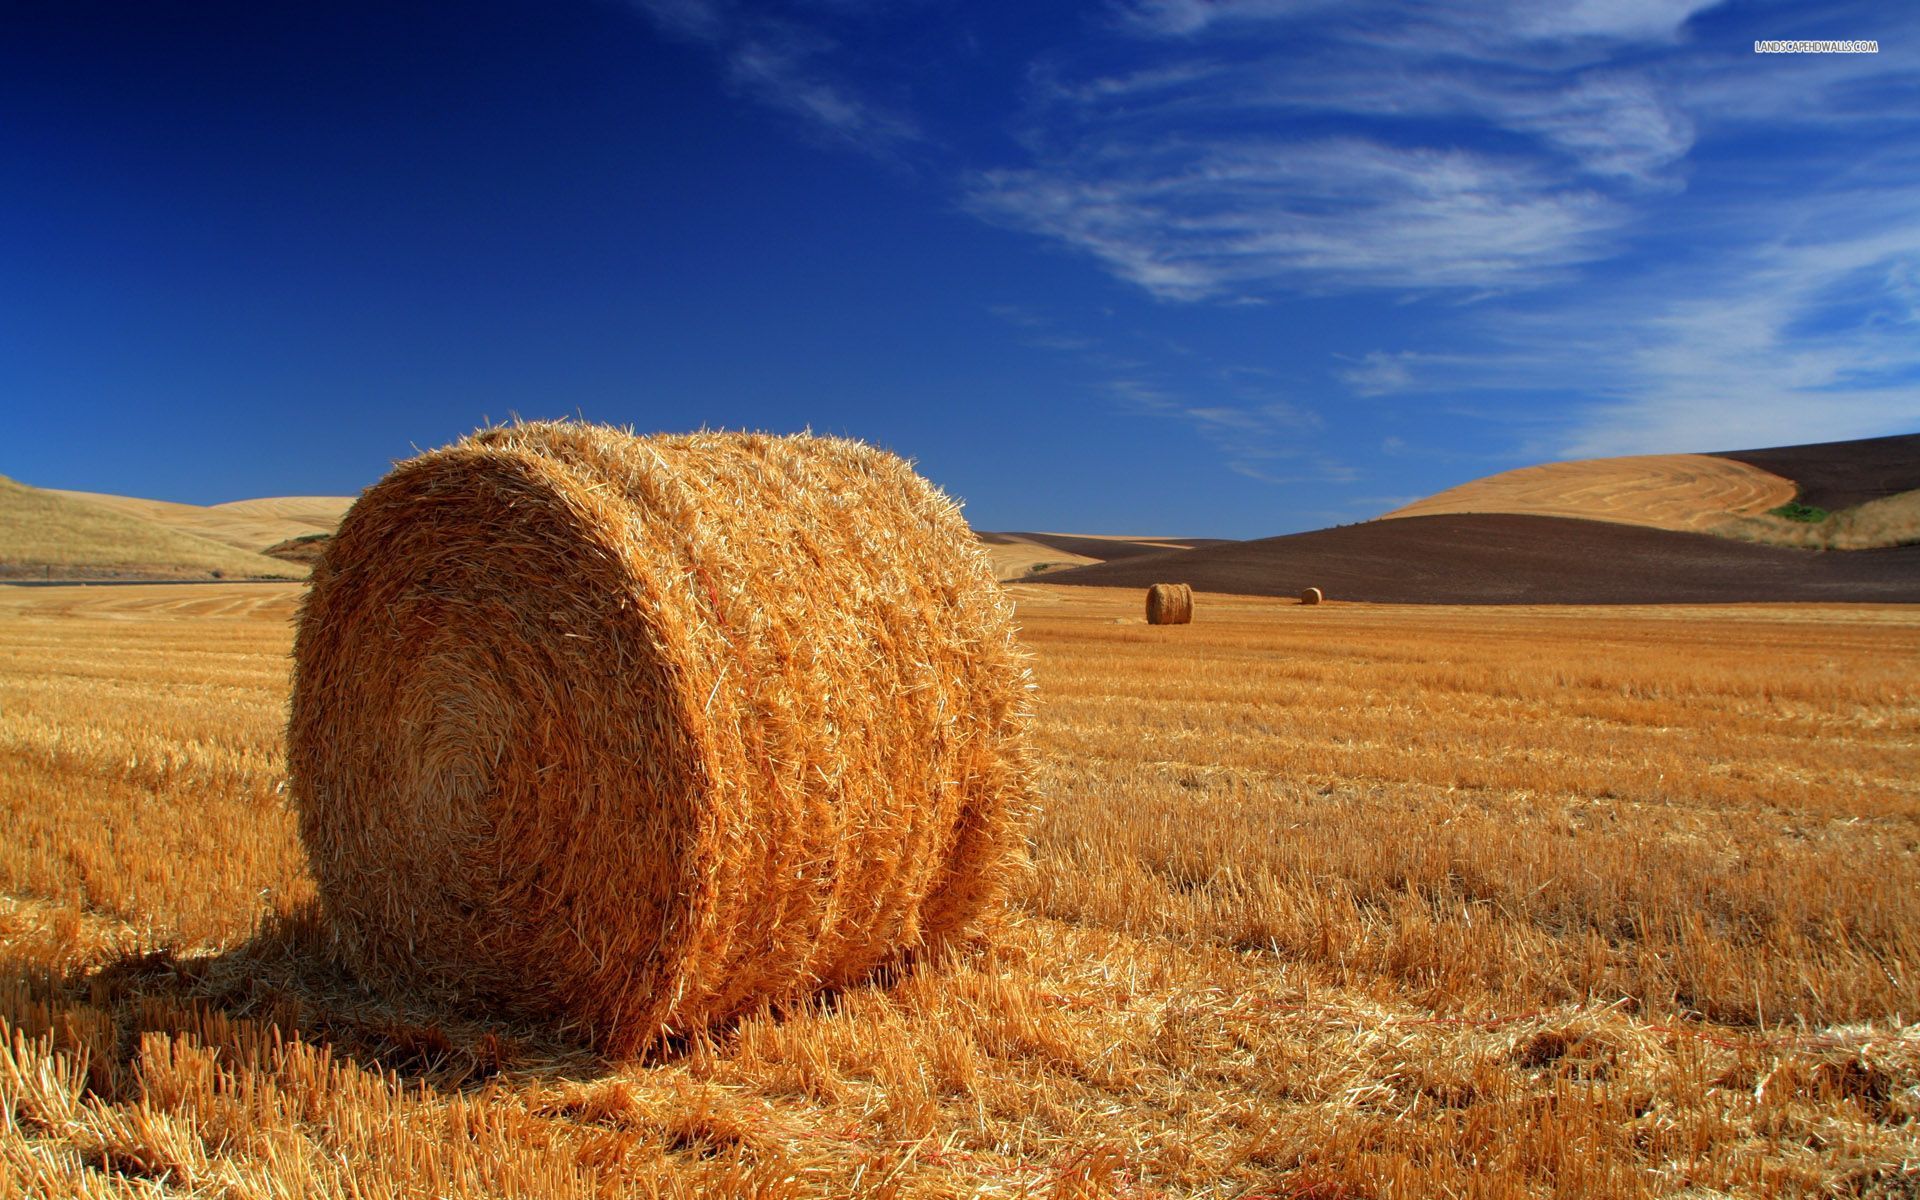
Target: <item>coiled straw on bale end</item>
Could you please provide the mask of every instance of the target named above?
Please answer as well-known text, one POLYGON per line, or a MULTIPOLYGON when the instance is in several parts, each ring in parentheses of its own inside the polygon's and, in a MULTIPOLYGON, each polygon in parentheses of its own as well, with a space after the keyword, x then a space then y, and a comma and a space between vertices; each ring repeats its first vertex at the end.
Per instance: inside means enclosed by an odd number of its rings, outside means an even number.
POLYGON ((1028 803, 1024 735, 1028 672, 1006 598, 956 506, 896 457, 849 440, 714 433, 643 438, 593 425, 545 423, 489 430, 402 464, 353 506, 317 569, 299 621, 288 751, 292 795, 327 917, 347 963, 373 985, 548 1020, 617 1057, 721 1020, 761 1001, 846 982, 952 936, 999 897, 1021 860, 1028 803))
POLYGON ((1149 587, 1146 600, 1146 619, 1149 624, 1158 625, 1191 623, 1193 611, 1193 594, 1190 585, 1182 584, 1154 584, 1149 587))
POLYGON ((1300 593, 1300 603, 1304 605, 1317 605, 1323 602, 1324 595, 1321 589, 1317 587, 1308 587, 1300 593))

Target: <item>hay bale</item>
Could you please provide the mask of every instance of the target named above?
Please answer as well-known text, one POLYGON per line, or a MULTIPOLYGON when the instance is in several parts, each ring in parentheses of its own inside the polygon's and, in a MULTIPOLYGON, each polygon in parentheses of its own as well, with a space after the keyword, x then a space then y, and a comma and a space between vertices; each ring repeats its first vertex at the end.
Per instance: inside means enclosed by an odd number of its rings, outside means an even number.
POLYGON ((1146 600, 1146 619, 1149 624, 1159 625, 1191 623, 1193 607, 1192 590, 1188 584, 1154 584, 1149 587, 1146 600))
POLYGON ((719 433, 648 437, 572 422, 493 429, 403 463, 353 505, 317 569, 299 620, 288 744, 290 789, 324 909, 346 963, 377 987, 549 1021, 616 1057, 639 1053, 662 1037, 697 1030, 762 1001, 849 982, 953 935, 1001 896, 1022 855, 1028 801, 1024 738, 1029 675, 1006 598, 955 505, 898 458, 850 440, 719 433))
POLYGON ((1317 587, 1307 587, 1300 595, 1300 603, 1304 605, 1319 605, 1324 599, 1324 595, 1321 589, 1317 587))

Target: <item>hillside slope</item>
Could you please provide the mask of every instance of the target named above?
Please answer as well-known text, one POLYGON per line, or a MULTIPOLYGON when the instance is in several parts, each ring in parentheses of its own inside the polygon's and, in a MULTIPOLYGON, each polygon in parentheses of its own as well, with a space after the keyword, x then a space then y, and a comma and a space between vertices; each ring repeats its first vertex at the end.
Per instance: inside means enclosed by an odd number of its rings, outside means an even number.
POLYGON ((1762 546, 1704 535, 1592 520, 1517 514, 1448 514, 1409 517, 1105 563, 1048 574, 1048 583, 1141 587, 1157 582, 1186 582, 1199 591, 1274 596, 1296 595, 1308 585, 1323 588, 1330 599, 1404 603, 1517 604, 1710 603, 1758 601, 1865 601, 1920 602, 1920 546, 1835 553, 1762 546))
POLYGON ((1206 539, 1063 534, 1059 533, 976 531, 976 537, 987 546, 998 580, 1009 581, 1024 579, 1070 567, 1221 543, 1219 539, 1206 539))
POLYGON ((1886 437, 1750 450, 1718 452, 1711 457, 1740 462, 1791 480, 1796 484, 1800 502, 1835 511, 1920 489, 1920 433, 1886 437))
POLYGON ((169 579, 218 578, 302 578, 305 569, 129 513, 123 509, 33 487, 0 476, 0 578, 146 578, 169 579))
POLYGON ((1520 514, 1579 518, 1662 529, 1698 532, 1773 546, 1852 551, 1920 542, 1920 434, 1717 453, 1638 456, 1557 462, 1517 469, 1460 484, 1385 514, 1384 519, 1451 514, 1520 514), (1789 504, 1805 505, 1792 515, 1778 510, 1789 504))
POLYGON ((1585 518, 1661 529, 1706 532, 1725 523, 1730 516, 1758 515, 1795 499, 1795 482, 1753 464, 1710 455, 1674 454, 1565 461, 1520 468, 1464 483, 1385 514, 1385 519, 1464 513, 1500 513, 1585 518))
POLYGON ((261 498, 204 506, 101 493, 60 490, 60 494, 256 554, 273 545, 315 532, 331 533, 355 497, 334 496, 261 498))

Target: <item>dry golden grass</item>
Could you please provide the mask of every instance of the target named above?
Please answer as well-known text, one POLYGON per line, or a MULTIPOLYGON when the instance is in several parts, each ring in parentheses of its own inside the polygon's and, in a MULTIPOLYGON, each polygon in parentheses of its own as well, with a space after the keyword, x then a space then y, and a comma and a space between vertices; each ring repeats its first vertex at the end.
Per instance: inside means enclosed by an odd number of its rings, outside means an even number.
POLYGON ((308 915, 312 889, 284 799, 280 743, 294 587, 0 591, 0 1021, 0 1195, 443 1196, 1911 1196, 1920 1185, 1920 862, 1920 611, 1895 606, 1533 610, 1319 606, 1207 595, 1205 624, 1156 630, 1140 625, 1138 592, 1022 586, 1014 590, 1042 683, 1037 735, 1047 808, 1035 835, 1035 867, 993 938, 898 980, 771 1012, 638 1066, 612 1067, 533 1031, 382 1003, 335 971, 308 915))
POLYGON ((312 533, 331 533, 355 498, 330 496, 261 498, 204 506, 90 492, 58 491, 64 495, 249 552, 260 552, 272 545, 312 533))
POLYGON ((1513 513, 1582 518, 1723 536, 1764 544, 1811 549, 1862 550, 1920 542, 1920 490, 1902 493, 1829 514, 1823 522, 1796 522, 1769 512, 1795 499, 1795 484, 1745 463, 1702 455, 1681 454, 1622 457, 1551 463, 1500 473, 1451 488, 1389 513, 1381 519, 1459 513, 1513 513))
POLYGON ((1920 489, 1896 494, 1830 513, 1820 522, 1799 522, 1766 513, 1732 519, 1712 532, 1761 543, 1824 550, 1862 550, 1920 542, 1920 489))
POLYGON ((291 579, 305 575, 305 569, 203 537, 65 494, 36 488, 0 477, 0 578, 76 578, 131 577, 158 578, 261 577, 291 579))
POLYGON ((1001 535, 1005 540, 984 543, 997 580, 1010 581, 1027 577, 1035 573, 1094 563, 1100 560, 1064 551, 1010 535, 1001 535))
POLYGON ((1387 518, 1459 513, 1512 513, 1583 518, 1682 531, 1715 532, 1730 516, 1760 514, 1793 500, 1797 490, 1792 482, 1742 462, 1698 454, 1676 454, 1602 458, 1550 463, 1508 471, 1459 485, 1386 514, 1387 518))
MULTIPOLYGON (((996 578, 1004 582, 1024 580, 1049 571, 1096 563, 1104 559, 1071 552, 1019 534, 995 533, 987 541, 986 548, 994 567, 996 578)), ((1134 544, 1169 551, 1194 548, 1190 539, 1152 536, 1042 533, 1039 537, 1061 537, 1083 542, 1110 542, 1134 544)))
MULTIPOLYGON (((203 506, 99 493, 46 488, 47 492, 253 553, 313 533, 332 533, 356 497, 271 497, 203 506)), ((1065 551, 1015 535, 1001 535, 986 547, 996 578, 1005 581, 1023 578, 1039 571, 1093 563, 1101 560, 1065 551)), ((1180 540, 1069 535, 1104 540, 1153 542, 1171 550, 1187 548, 1189 544, 1180 540)))

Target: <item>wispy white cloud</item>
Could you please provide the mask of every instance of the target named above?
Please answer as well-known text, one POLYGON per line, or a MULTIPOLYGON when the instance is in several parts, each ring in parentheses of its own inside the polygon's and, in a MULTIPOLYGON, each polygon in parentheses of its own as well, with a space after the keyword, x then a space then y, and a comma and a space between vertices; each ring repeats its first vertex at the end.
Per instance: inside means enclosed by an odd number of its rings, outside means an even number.
POLYGON ((1451 355, 1380 349, 1335 372, 1356 396, 1402 398, 1421 403, 1495 392, 1555 397, 1546 405, 1488 407, 1483 419, 1515 430, 1526 452, 1548 458, 1732 449, 1920 431, 1920 203, 1920 177, 1888 180, 1883 188, 1835 193, 1787 207, 1777 218, 1798 235, 1724 247, 1714 262, 1560 296, 1547 305, 1492 304, 1463 317, 1460 335, 1476 350, 1451 355), (1555 431, 1541 430, 1535 408, 1548 413, 1555 431))
POLYGON ((1312 408, 1289 401, 1265 387, 1249 384, 1234 369, 1217 370, 1176 384, 1127 375, 1108 378, 1097 389, 1122 411, 1181 424, 1216 452, 1227 470, 1245 477, 1276 484, 1303 482, 1346 482, 1357 476, 1354 468, 1325 453, 1320 446, 1321 417, 1312 408), (1196 392, 1205 393, 1206 400, 1193 399, 1196 392))
POLYGON ((874 101, 831 66, 836 42, 812 27, 728 0, 629 0, 665 34, 711 47, 722 58, 726 80, 743 94, 797 118, 812 132, 868 153, 885 154, 922 136, 910 116, 874 101))
MULTIPOLYGON (((1079 133, 1105 126, 1144 127, 1241 123, 1269 126, 1302 119, 1457 123, 1518 136, 1522 143, 1508 152, 1538 156, 1544 169, 1571 170, 1603 181, 1622 180, 1664 188, 1675 183, 1668 168, 1686 156, 1695 142, 1695 124, 1667 79, 1645 67, 1594 66, 1557 71, 1417 56, 1382 77, 1379 48, 1340 47, 1318 56, 1310 68, 1279 70, 1270 58, 1191 57, 1166 65, 1068 81, 1055 68, 1039 73, 1040 93, 1060 111, 1042 114, 1035 125, 1064 127, 1079 133)), ((1036 130, 1028 141, 1043 147, 1047 139, 1036 130)))
POLYGON ((676 36, 703 41, 719 41, 724 37, 730 16, 728 7, 720 0, 630 0, 633 4, 644 12, 664 31, 676 36))
POLYGON ((1364 397, 1387 395, 1408 390, 1414 382, 1409 360, 1412 356, 1405 352, 1393 353, 1374 351, 1368 353, 1354 366, 1338 370, 1337 374, 1355 394, 1364 397))
POLYGON ((1142 34, 1188 38, 1211 31, 1245 33, 1248 27, 1292 22, 1304 16, 1358 18, 1387 35, 1414 33, 1433 45, 1437 37, 1450 50, 1456 41, 1484 49, 1519 44, 1584 38, 1617 41, 1671 40, 1693 15, 1716 5, 1721 0, 1574 0, 1570 3, 1541 4, 1533 0, 1495 0, 1491 3, 1438 5, 1409 0, 1357 4, 1328 0, 1131 0, 1116 6, 1122 24, 1142 34))
POLYGON ((1194 301, 1239 289, 1287 287, 1310 292, 1360 287, 1501 289, 1542 283, 1601 253, 1600 235, 1621 221, 1620 209, 1605 197, 1580 187, 1557 187, 1526 164, 1460 150, 1408 149, 1351 138, 1300 144, 1174 136, 1155 143, 1105 146, 1044 168, 998 170, 978 175, 967 199, 971 210, 986 218, 1048 236, 1096 258, 1115 274, 1165 299, 1194 301))
POLYGON ((1913 282, 1920 273, 1920 219, 1896 227, 1759 250, 1744 269, 1697 294, 1680 297, 1645 318, 1614 329, 1619 365, 1614 397, 1582 411, 1565 448, 1570 456, 1736 448, 1851 438, 1920 429, 1920 315, 1913 282))
POLYGON ((1138 0, 1116 6, 1122 23, 1141 33, 1190 36, 1216 25, 1291 17, 1331 6, 1336 0, 1138 0))
POLYGON ((1687 154, 1696 138, 1693 121, 1646 76, 1628 72, 1595 72, 1581 75, 1568 86, 1484 98, 1483 108, 1512 129, 1536 134, 1573 158, 1586 173, 1660 186, 1674 183, 1665 170, 1687 154))
POLYGON ((1169 301, 1245 299, 1282 291, 1445 290, 1472 297, 1546 285, 1616 251, 1641 193, 1674 190, 1697 132, 1649 50, 1675 45, 1709 0, 1585 0, 1565 6, 1509 0, 1437 8, 1401 0, 1137 0, 1117 6, 1118 25, 1147 49, 1118 68, 1078 70, 1060 60, 1042 64, 1023 138, 1033 161, 975 173, 966 201, 974 213, 1088 253, 1115 275, 1169 301))

